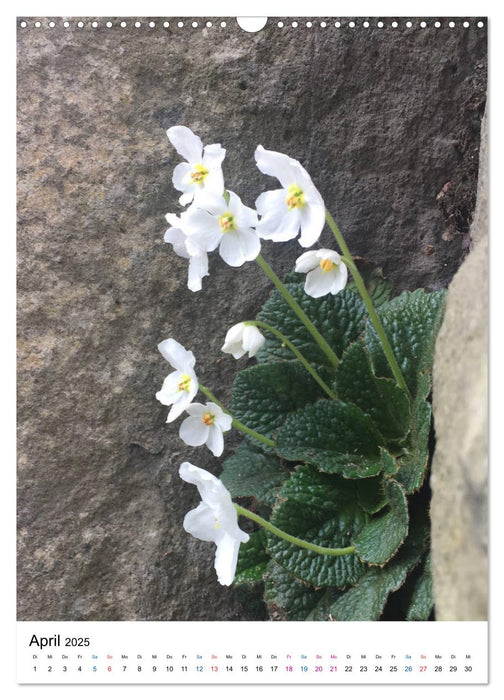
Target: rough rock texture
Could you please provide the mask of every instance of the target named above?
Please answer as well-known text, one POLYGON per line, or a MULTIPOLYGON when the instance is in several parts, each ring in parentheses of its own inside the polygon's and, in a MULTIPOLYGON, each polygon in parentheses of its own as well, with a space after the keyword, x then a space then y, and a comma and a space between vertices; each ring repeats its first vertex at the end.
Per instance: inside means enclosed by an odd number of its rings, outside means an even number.
POLYGON ((488 425, 487 421, 488 387, 488 236, 487 128, 485 119, 482 131, 481 166, 477 206, 471 231, 474 247, 449 286, 445 317, 437 339, 434 369, 433 404, 436 441, 431 480, 433 494, 431 504, 432 526, 432 557, 436 620, 487 620, 488 578, 488 425))
MULTIPOLYGON (((170 175, 179 158, 165 137, 167 126, 187 124, 207 142, 222 142, 228 149, 225 167, 226 184, 252 206, 260 191, 276 186, 253 167, 253 152, 258 143, 300 158, 313 177, 355 254, 375 260, 397 288, 446 287, 466 253, 477 180, 480 121, 486 96, 486 29, 464 28, 407 28, 277 28, 272 22, 258 34, 244 33, 233 20, 208 28, 177 27, 174 19, 167 30, 156 17, 156 28, 127 26, 91 27, 88 19, 81 29, 71 17, 71 27, 33 27, 19 29, 19 236, 19 481, 18 614, 20 619, 242 619, 250 615, 236 600, 234 591, 218 586, 212 567, 213 546, 193 540, 181 529, 183 514, 197 503, 196 490, 180 481, 176 471, 183 458, 219 472, 219 463, 203 448, 191 450, 180 442, 176 425, 165 426, 166 410, 153 398, 169 368, 155 348, 162 339, 172 336, 195 352, 199 377, 226 402, 237 364, 219 351, 227 327, 256 313, 271 289, 253 263, 234 271, 214 255, 203 293, 193 294, 186 289, 186 265, 162 240, 165 212, 179 210, 170 175)), ((302 249, 295 243, 265 246, 263 252, 279 273, 289 270, 302 249)), ((333 245, 327 231, 321 242, 333 245)))

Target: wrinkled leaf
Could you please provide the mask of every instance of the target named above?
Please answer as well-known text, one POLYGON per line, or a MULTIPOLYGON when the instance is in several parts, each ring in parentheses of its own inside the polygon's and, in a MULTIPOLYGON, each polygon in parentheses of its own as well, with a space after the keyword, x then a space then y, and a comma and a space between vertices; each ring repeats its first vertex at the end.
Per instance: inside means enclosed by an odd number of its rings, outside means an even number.
POLYGON ((234 582, 236 584, 246 583, 251 584, 261 581, 265 572, 269 557, 266 551, 266 535, 265 531, 261 529, 251 534, 248 542, 240 545, 239 553, 234 582))
MULTIPOLYGON (((344 349, 363 334, 366 310, 358 294, 351 290, 344 290, 335 296, 330 294, 318 299, 312 298, 304 293, 304 284, 289 284, 285 286, 339 358, 344 349)), ((274 327, 292 342, 308 361, 316 365, 328 366, 332 370, 332 366, 312 336, 278 291, 275 291, 259 313, 258 320, 265 322, 274 327)), ((286 347, 282 345, 280 340, 266 333, 267 341, 256 357, 259 363, 292 358, 292 352, 286 347)))
POLYGON ((370 419, 356 406, 337 400, 324 400, 301 409, 296 413, 288 417, 277 436, 276 447, 278 454, 288 460, 307 462, 328 473, 339 473, 349 478, 358 478, 372 476, 378 473, 382 467, 379 445, 380 436, 370 419))
POLYGON ((269 438, 273 437, 278 429, 285 421, 288 415, 300 408, 317 400, 325 393, 300 363, 296 361, 283 361, 279 362, 257 365, 243 370, 237 374, 233 386, 233 397, 231 411, 233 416, 250 428, 269 438))
MULTIPOLYGON (((319 546, 337 548, 350 546, 352 539, 366 524, 369 517, 357 502, 355 484, 339 477, 318 472, 314 468, 304 465, 296 469, 289 480, 284 485, 279 496, 279 504, 275 507, 271 520, 272 524, 291 535, 319 546)), ((341 587, 357 581, 366 570, 366 566, 353 554, 339 556, 321 555, 288 542, 268 532, 268 550, 277 563, 297 578, 317 586, 332 586, 341 587)))
MULTIPOLYGON (((427 293, 420 289, 413 292, 405 292, 380 307, 378 312, 395 356, 412 396, 416 397, 418 373, 431 371, 435 340, 443 315, 445 292, 427 293)), ((375 374, 380 377, 393 377, 392 373, 382 348, 381 343, 371 322, 367 322, 365 333, 365 341, 370 354, 375 374)))
POLYGON ((411 417, 410 412, 410 402, 406 393, 398 387, 394 380, 385 378, 378 378, 373 374, 369 355, 363 341, 353 343, 348 347, 342 357, 336 373, 336 382, 338 397, 343 401, 355 404, 371 419, 386 441, 397 441, 404 437, 409 429, 411 417))
POLYGON ((272 507, 275 502, 277 494, 284 480, 289 477, 289 472, 283 468, 279 459, 275 455, 263 453, 260 449, 245 440, 240 445, 235 453, 225 460, 222 473, 220 478, 233 497, 253 497, 258 501, 272 507))
POLYGON ((408 512, 408 507, 406 495, 401 485, 391 478, 384 478, 382 487, 384 495, 388 502, 387 512, 381 514, 371 520, 363 529, 354 541, 357 555, 369 564, 383 565, 393 557, 407 536, 409 519, 408 512))

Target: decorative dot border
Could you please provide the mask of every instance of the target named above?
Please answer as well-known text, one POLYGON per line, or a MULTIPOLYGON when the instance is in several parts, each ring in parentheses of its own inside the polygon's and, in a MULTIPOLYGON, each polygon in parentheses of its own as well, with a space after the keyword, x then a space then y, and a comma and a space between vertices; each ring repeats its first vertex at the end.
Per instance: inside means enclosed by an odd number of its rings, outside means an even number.
MULTIPOLYGON (((476 18, 458 18, 454 19, 446 18, 425 20, 421 18, 409 19, 402 18, 370 19, 345 19, 327 18, 323 20, 280 18, 269 18, 266 26, 274 26, 284 30, 305 28, 310 29, 328 29, 332 27, 339 29, 355 29, 359 28, 370 29, 376 28, 381 29, 426 29, 431 28, 436 29, 475 28, 482 29, 487 26, 487 21, 476 18)), ((43 21, 39 19, 18 19, 17 24, 20 29, 41 28, 54 29, 60 27, 67 29, 107 29, 132 27, 138 29, 195 29, 226 28, 230 22, 216 18, 209 20, 204 19, 156 20, 128 18, 114 21, 104 18, 83 20, 73 18, 71 19, 51 19, 43 21)))

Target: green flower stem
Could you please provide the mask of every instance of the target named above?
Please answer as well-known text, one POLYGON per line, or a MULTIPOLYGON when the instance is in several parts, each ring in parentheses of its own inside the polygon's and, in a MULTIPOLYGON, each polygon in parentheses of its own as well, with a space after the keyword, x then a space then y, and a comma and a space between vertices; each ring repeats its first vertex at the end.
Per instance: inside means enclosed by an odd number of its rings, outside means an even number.
POLYGON ((337 368, 339 364, 339 359, 335 353, 322 336, 300 306, 291 295, 272 269, 260 254, 259 254, 255 260, 260 267, 273 283, 289 305, 311 334, 321 349, 328 358, 333 366, 337 368))
POLYGON ((288 534, 273 525, 269 522, 245 508, 235 503, 233 503, 237 513, 246 517, 252 520, 278 537, 287 541, 295 545, 309 550, 321 555, 336 556, 341 556, 355 553, 355 546, 350 546, 343 548, 329 548, 313 544, 288 534))
POLYGON ((264 329, 271 333, 280 339, 282 343, 286 345, 293 353, 303 365, 330 398, 333 399, 337 398, 335 393, 329 388, 316 371, 290 340, 286 338, 283 334, 272 326, 264 322, 263 321, 252 321, 246 321, 244 325, 249 325, 264 329))
POLYGON ((342 251, 343 255, 342 261, 347 265, 351 272, 358 289, 366 307, 372 322, 381 342, 384 352, 397 384, 402 389, 409 395, 409 392, 401 371, 387 337, 385 331, 361 276, 355 264, 349 249, 338 227, 330 213, 326 210, 326 220, 333 233, 336 240, 342 251))
POLYGON ((247 434, 272 448, 275 448, 275 442, 259 433, 249 428, 232 416, 232 415, 218 400, 207 387, 198 382, 199 388, 207 397, 211 401, 221 408, 223 412, 232 417, 232 426, 242 432, 247 434))

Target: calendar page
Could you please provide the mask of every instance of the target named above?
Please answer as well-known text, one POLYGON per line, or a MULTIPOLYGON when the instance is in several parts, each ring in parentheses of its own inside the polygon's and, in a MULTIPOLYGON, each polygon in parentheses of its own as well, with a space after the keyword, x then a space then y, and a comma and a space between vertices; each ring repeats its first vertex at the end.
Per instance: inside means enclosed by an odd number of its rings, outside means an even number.
POLYGON ((488 684, 488 479, 487 410, 488 220, 487 34, 492 22, 485 16, 222 16, 218 15, 17 16, 17 237, 18 399, 17 682, 27 685, 347 685, 352 684, 479 685, 488 684))

